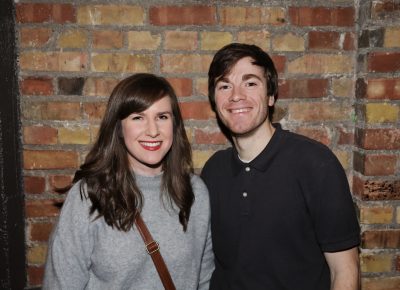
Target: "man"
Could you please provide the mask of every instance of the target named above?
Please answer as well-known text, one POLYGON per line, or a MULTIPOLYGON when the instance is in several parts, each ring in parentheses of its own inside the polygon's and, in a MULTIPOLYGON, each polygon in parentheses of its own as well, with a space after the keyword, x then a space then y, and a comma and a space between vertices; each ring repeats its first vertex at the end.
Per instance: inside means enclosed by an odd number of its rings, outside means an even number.
POLYGON ((219 119, 229 132, 234 146, 216 153, 206 164, 202 172, 202 176, 210 191, 212 232, 216 267, 211 280, 210 290, 254 290, 261 289, 326 290, 330 289, 341 290, 358 289, 358 259, 359 227, 345 173, 335 156, 327 147, 311 139, 283 130, 279 124, 271 124, 270 112, 275 102, 278 89, 276 70, 270 56, 255 45, 229 44, 216 53, 209 69, 209 95, 211 104, 219 119))

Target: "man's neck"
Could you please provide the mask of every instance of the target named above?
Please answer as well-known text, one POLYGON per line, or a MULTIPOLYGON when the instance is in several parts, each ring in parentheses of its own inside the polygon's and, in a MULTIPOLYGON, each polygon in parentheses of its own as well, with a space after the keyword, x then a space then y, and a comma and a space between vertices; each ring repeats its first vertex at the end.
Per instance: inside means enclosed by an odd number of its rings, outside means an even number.
POLYGON ((275 131, 275 129, 269 120, 266 120, 262 125, 249 134, 237 136, 233 136, 233 141, 235 145, 236 150, 238 151, 239 157, 242 160, 250 161, 257 157, 264 149, 266 147, 275 131))

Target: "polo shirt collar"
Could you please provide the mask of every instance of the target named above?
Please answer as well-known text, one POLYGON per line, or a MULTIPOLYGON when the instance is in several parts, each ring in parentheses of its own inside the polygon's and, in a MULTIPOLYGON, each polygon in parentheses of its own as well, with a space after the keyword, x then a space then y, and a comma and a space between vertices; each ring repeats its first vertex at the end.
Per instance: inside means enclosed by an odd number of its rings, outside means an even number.
POLYGON ((237 150, 233 146, 232 155, 232 168, 234 176, 238 175, 241 170, 246 166, 249 166, 256 169, 260 171, 266 171, 271 163, 272 160, 277 153, 279 149, 279 145, 281 142, 284 132, 279 123, 272 123, 273 127, 276 129, 270 140, 266 146, 260 154, 249 163, 245 163, 239 159, 237 150))

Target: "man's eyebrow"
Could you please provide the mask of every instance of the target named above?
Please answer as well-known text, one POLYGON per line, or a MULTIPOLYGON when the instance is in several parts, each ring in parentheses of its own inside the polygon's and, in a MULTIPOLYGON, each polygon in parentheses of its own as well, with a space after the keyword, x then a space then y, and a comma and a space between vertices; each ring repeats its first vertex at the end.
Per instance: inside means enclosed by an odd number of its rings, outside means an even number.
POLYGON ((258 75, 252 74, 245 74, 244 76, 243 74, 242 80, 247 80, 251 78, 256 78, 261 81, 262 80, 258 75))
POLYGON ((222 81, 223 82, 229 82, 229 79, 224 75, 221 76, 217 78, 216 78, 214 83, 217 84, 217 83, 222 81))

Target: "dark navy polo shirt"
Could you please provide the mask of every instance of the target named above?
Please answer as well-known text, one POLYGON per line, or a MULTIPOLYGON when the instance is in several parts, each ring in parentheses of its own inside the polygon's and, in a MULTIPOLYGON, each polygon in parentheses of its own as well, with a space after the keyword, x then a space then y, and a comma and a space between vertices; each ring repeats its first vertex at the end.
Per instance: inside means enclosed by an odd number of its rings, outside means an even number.
POLYGON ((215 290, 299 289, 312 290, 330 289, 330 272, 323 253, 348 249, 360 244, 359 227, 345 172, 334 154, 324 145, 308 138, 283 130, 277 123, 275 132, 265 149, 251 163, 243 163, 238 157, 237 151, 233 148, 220 151, 213 155, 203 169, 202 176, 210 192, 212 235, 216 267, 212 277, 210 289, 215 290))

